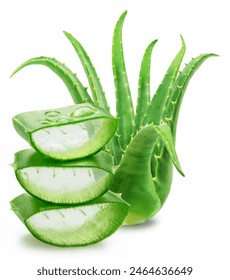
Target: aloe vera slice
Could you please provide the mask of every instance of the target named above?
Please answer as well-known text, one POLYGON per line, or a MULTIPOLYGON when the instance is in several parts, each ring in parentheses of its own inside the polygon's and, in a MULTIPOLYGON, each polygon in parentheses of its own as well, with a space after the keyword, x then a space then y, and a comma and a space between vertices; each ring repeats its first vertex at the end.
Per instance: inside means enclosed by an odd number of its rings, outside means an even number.
POLYGON ((33 236, 42 241, 49 244, 63 247, 72 246, 82 246, 98 242, 108 237, 118 229, 124 220, 128 213, 129 208, 128 204, 121 199, 118 195, 108 192, 103 196, 85 205, 75 205, 70 207, 51 204, 37 199, 27 194, 22 194, 11 201, 11 208, 26 226, 33 236))
POLYGON ((114 134, 117 127, 117 119, 113 117, 102 109, 85 103, 56 109, 36 111, 23 113, 18 115, 13 118, 13 123, 17 132, 26 140, 39 152, 49 157, 59 160, 71 160, 86 157, 95 153, 102 149, 114 134))
POLYGON ((95 155, 81 160, 61 162, 43 156, 31 149, 29 149, 20 151, 15 154, 15 159, 13 165, 17 179, 23 188, 28 192, 36 197, 49 202, 63 204, 72 204, 83 203, 94 199, 104 194, 112 184, 114 176, 113 171, 113 161, 111 156, 107 153, 102 151, 95 155))

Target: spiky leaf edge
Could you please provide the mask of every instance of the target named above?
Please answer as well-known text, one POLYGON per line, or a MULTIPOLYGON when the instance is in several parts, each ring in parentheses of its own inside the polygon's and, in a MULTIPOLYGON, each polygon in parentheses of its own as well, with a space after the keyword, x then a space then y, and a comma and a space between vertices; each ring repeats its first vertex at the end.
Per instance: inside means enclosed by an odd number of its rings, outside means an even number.
POLYGON ((60 77, 65 84, 71 95, 74 102, 75 103, 93 103, 93 102, 86 89, 82 84, 74 73, 67 67, 63 64, 57 60, 53 58, 42 56, 30 59, 25 62, 18 67, 11 75, 11 77, 14 75, 23 68, 29 65, 43 65, 47 67, 60 77))
POLYGON ((211 57, 218 56, 218 55, 211 53, 207 53, 209 54, 202 54, 197 57, 192 59, 184 68, 180 73, 175 82, 172 88, 169 101, 168 104, 163 113, 163 120, 169 124, 171 128, 174 140, 175 140, 176 136, 176 131, 179 113, 182 101, 187 87, 192 77, 199 68, 207 58, 211 57))
POLYGON ((100 81, 94 66, 93 65, 87 53, 83 47, 77 39, 73 37, 70 33, 64 31, 65 36, 66 36, 71 43, 75 50, 80 60, 84 70, 89 83, 92 94, 93 100, 95 105, 100 107, 107 111, 107 112, 111 112, 109 107, 106 99, 104 90, 103 89, 100 81))
POLYGON ((123 50, 122 37, 122 33, 123 23, 127 13, 126 10, 120 17, 115 27, 113 36, 112 49, 112 61, 114 81, 115 86, 116 100, 116 104, 117 116, 119 120, 117 135, 120 145, 115 147, 115 153, 117 157, 116 163, 119 163, 121 159, 123 151, 125 150, 131 139, 134 123, 134 114, 132 101, 131 96, 125 64, 123 50))
POLYGON ((133 132, 134 136, 138 130, 139 130, 143 122, 143 118, 146 113, 148 107, 150 103, 150 78, 151 58, 152 51, 157 41, 158 40, 154 40, 154 41, 150 43, 148 47, 146 48, 142 61, 139 75, 138 90, 137 104, 136 108, 135 125, 133 132))
POLYGON ((182 45, 180 50, 175 57, 169 67, 161 83, 157 89, 148 107, 145 115, 143 119, 143 124, 152 123, 159 125, 159 124, 162 119, 163 113, 167 103, 170 98, 173 83, 174 83, 177 77, 179 69, 185 53, 186 48, 184 40, 182 36, 181 37, 182 45))

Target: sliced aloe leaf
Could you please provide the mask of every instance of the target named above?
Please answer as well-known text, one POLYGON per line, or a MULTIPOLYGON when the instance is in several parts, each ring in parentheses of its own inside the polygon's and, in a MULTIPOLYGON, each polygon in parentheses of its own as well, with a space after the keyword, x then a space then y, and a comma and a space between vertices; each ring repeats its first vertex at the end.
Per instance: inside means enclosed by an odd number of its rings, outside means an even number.
POLYGON ((17 179, 23 188, 28 192, 38 198, 49 202, 63 204, 72 204, 83 203, 97 198, 105 193, 111 185, 114 177, 113 172, 113 164, 112 157, 107 153, 102 151, 95 155, 81 160, 61 162, 43 156, 31 149, 20 151, 15 154, 15 160, 13 165, 17 179))
POLYGON ((49 157, 59 160, 71 160, 86 157, 95 153, 102 149, 114 134, 117 127, 117 119, 113 117, 102 109, 86 103, 56 109, 36 111, 23 113, 18 115, 13 118, 13 121, 16 131, 26 140, 39 152, 49 157))
POLYGON ((37 199, 27 194, 22 194, 11 201, 11 208, 26 226, 33 236, 42 241, 49 244, 63 247, 72 246, 82 246, 98 242, 106 238, 116 231, 123 222, 128 213, 129 208, 128 204, 121 199, 118 195, 108 192, 103 196, 85 205, 62 206, 48 203, 37 199))

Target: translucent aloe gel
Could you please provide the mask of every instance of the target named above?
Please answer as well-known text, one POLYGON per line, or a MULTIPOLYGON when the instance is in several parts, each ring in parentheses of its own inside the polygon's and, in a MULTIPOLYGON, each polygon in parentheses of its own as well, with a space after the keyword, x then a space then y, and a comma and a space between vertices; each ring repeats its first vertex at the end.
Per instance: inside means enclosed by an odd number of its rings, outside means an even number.
POLYGON ((13 123, 16 130, 25 140, 29 142, 32 147, 40 153, 54 159, 61 160, 70 160, 87 157, 101 150, 114 134, 117 126, 117 120, 103 110, 90 104, 80 104, 57 109, 36 111, 23 113, 18 115, 13 118, 13 123))
POLYGON ((99 197, 109 190, 114 178, 113 163, 112 157, 107 153, 102 151, 94 155, 81 160, 65 161, 57 161, 41 155, 32 149, 16 152, 13 166, 18 181, 26 191, 36 197, 45 201, 60 204, 72 204, 83 203, 90 201, 99 197))
POLYGON ((110 192, 108 192, 96 200, 93 201, 84 205, 78 205, 66 206, 51 204, 34 198, 28 194, 22 194, 11 201, 11 206, 13 210, 26 226, 33 236, 42 241, 49 244, 59 246, 82 246, 98 242, 109 236, 117 230, 127 215, 129 207, 126 202, 122 201, 121 198, 110 192))

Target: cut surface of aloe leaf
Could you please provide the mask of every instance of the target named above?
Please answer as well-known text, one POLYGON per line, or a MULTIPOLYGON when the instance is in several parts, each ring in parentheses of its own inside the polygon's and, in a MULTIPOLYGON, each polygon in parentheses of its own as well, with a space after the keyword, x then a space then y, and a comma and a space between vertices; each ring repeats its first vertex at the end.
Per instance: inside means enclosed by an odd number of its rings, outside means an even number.
POLYGON ((42 241, 49 244, 63 247, 72 246, 82 246, 98 242, 109 236, 117 230, 124 220, 128 213, 129 205, 116 195, 111 192, 108 192, 103 196, 85 205, 74 205, 70 207, 50 204, 37 199, 27 194, 22 194, 11 201, 11 206, 16 215, 21 219, 33 236, 42 241))
POLYGON ((114 176, 113 171, 113 164, 112 157, 107 153, 102 151, 95 155, 81 160, 63 162, 57 161, 44 157, 30 148, 19 152, 15 154, 15 160, 13 165, 17 179, 23 188, 29 193, 38 198, 49 202, 63 204, 71 204, 84 203, 92 200, 104 194, 110 187, 113 181, 114 176))
POLYGON ((59 160, 71 160, 88 156, 93 154, 101 150, 114 134, 117 127, 117 119, 113 117, 102 109, 86 103, 56 109, 36 111, 23 113, 18 115, 13 118, 13 123, 17 132, 26 140, 39 152, 49 157, 59 160))

